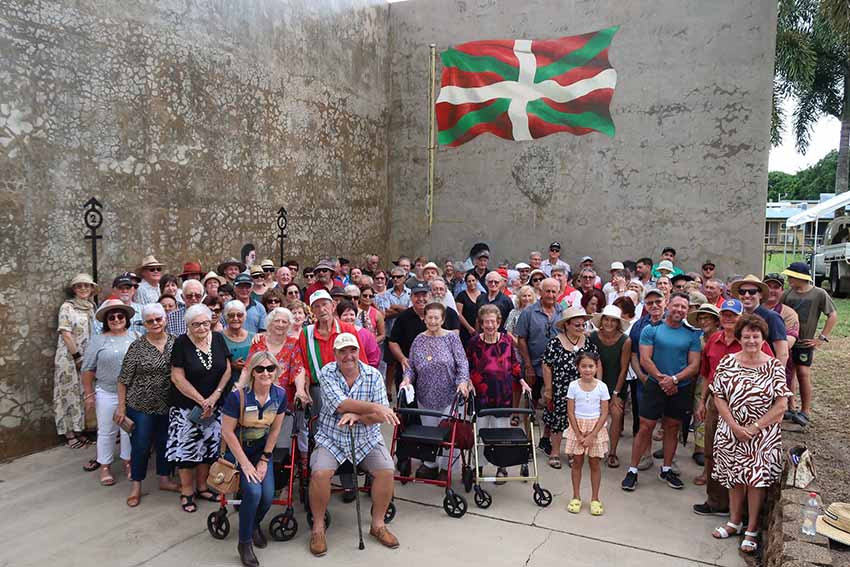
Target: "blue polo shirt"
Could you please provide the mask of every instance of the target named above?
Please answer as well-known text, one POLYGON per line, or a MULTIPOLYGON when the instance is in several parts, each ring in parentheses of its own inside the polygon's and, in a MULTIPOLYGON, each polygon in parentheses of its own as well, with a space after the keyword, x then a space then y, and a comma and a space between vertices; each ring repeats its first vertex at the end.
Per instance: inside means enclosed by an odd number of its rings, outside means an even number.
MULTIPOLYGON (((688 353, 693 352, 701 352, 701 339, 702 331, 693 329, 683 323, 676 327, 670 326, 663 320, 659 325, 648 325, 640 333, 640 346, 653 346, 652 359, 659 371, 664 374, 672 376, 683 371, 688 366, 688 353)), ((691 378, 679 382, 680 387, 690 384, 691 378)), ((654 380, 654 376, 648 378, 654 380)))
POLYGON ((554 316, 550 319, 542 309, 539 301, 523 310, 518 319, 515 329, 516 336, 523 338, 527 341, 531 361, 537 375, 542 377, 542 358, 549 340, 557 335, 557 330, 553 324, 560 319, 563 307, 558 303, 554 304, 554 316))
MULTIPOLYGON (((267 435, 276 416, 285 412, 287 405, 287 398, 285 390, 279 386, 273 384, 270 389, 269 397, 263 405, 259 404, 253 390, 247 387, 243 390, 245 403, 244 414, 237 430, 237 438, 241 434, 243 440, 255 441, 263 438, 267 435)), ((237 389, 228 394, 222 407, 223 414, 239 420, 240 416, 240 395, 237 389)))

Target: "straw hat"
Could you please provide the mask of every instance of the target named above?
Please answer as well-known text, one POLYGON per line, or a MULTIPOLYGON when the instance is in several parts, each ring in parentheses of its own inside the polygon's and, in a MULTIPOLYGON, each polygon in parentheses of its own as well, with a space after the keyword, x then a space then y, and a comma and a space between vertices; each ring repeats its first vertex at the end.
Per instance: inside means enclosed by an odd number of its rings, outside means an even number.
POLYGON ((734 281, 730 287, 730 292, 735 298, 739 298, 739 289, 741 285, 748 284, 756 286, 764 298, 769 292, 769 287, 758 278, 757 276, 750 274, 741 279, 734 281))
POLYGON ((83 273, 79 273, 72 279, 69 285, 72 288, 77 285, 86 284, 92 285, 94 288, 94 293, 96 294, 100 292, 100 286, 87 274, 83 273))
POLYGON ((687 322, 691 327, 699 328, 698 323, 698 318, 700 314, 706 313, 714 316, 719 322, 720 316, 719 309, 714 304, 708 303, 702 303, 696 311, 689 313, 687 317, 687 322))
POLYGON ((202 285, 206 285, 207 281, 214 279, 218 281, 220 285, 224 285, 226 283, 226 279, 220 276, 213 271, 209 271, 203 278, 202 281, 202 285))
POLYGON ((850 504, 844 503, 833 503, 828 506, 823 515, 817 517, 816 528, 818 533, 845 545, 850 545, 850 504))
POLYGON ((141 273, 145 268, 156 267, 162 267, 163 265, 162 263, 157 261, 153 255, 146 255, 137 269, 137 273, 141 273))
POLYGON ((135 314, 135 310, 118 299, 113 298, 109 298, 100 305, 95 314, 96 320, 102 323, 108 311, 115 310, 120 310, 124 312, 129 321, 135 314))
POLYGON ((442 276, 442 272, 440 268, 438 267, 436 263, 432 262, 428 262, 423 266, 422 270, 423 274, 425 270, 432 269, 436 270, 438 277, 442 276))
POLYGON ((593 318, 591 315, 587 314, 583 307, 577 306, 572 306, 563 311, 560 319, 555 323, 555 327, 563 331, 566 325, 571 319, 578 318, 584 319, 585 321, 593 318))
POLYGON ((618 320, 621 332, 625 334, 630 324, 622 318, 622 312, 620 308, 614 305, 606 305, 601 312, 592 315, 594 324, 597 328, 601 328, 601 321, 603 316, 612 318, 618 320))
POLYGON ((666 274, 661 275, 668 275, 674 273, 674 268, 672 263, 668 260, 662 260, 658 265, 656 269, 658 273, 666 272, 666 274))

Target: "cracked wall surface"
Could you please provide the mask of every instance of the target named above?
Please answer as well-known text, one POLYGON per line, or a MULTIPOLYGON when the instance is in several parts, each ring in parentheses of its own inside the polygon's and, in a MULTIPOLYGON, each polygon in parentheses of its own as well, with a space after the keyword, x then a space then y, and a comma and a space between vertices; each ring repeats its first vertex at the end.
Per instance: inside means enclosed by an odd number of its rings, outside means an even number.
POLYGON ((116 273, 136 265, 150 251, 174 274, 181 261, 198 260, 207 269, 228 256, 238 256, 242 243, 254 242, 261 257, 277 258, 275 215, 280 205, 288 208, 290 225, 286 256, 312 261, 321 254, 383 252, 386 246, 386 119, 388 8, 382 0, 177 0, 122 2, 107 0, 6 0, 0 4, 0 242, 3 252, 0 274, 0 458, 27 452, 56 440, 51 401, 57 314, 64 286, 77 271, 90 271, 90 244, 83 240, 82 203, 94 195, 104 204, 99 283, 107 284, 116 273))
POLYGON ((524 259, 531 249, 544 250, 553 239, 564 244, 562 256, 574 266, 579 257, 590 253, 601 267, 614 260, 651 255, 657 259, 664 244, 677 247, 679 264, 695 270, 704 259, 714 259, 721 274, 759 272, 761 266, 776 15, 775 0, 661 0, 653 2, 529 0, 522 2, 487 0, 417 0, 392 5, 390 12, 391 70, 389 152, 391 253, 424 254, 434 257, 465 257, 473 243, 482 240, 489 242, 496 258, 524 259), (485 134, 457 148, 440 147, 437 152, 433 228, 427 239, 428 45, 435 42, 441 51, 454 44, 483 39, 548 39, 593 31, 619 24, 608 55, 619 76, 611 110, 617 130, 614 139, 596 133, 580 137, 560 134, 529 142, 511 142, 485 134))

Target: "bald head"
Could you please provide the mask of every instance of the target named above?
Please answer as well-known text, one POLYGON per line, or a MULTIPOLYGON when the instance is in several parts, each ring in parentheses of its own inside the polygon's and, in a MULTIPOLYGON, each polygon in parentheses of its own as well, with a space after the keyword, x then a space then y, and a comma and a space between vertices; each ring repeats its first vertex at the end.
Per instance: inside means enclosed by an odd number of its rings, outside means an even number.
POLYGON ((546 278, 541 283, 541 293, 540 300, 542 305, 546 307, 550 307, 554 305, 560 291, 560 284, 555 278, 546 278))

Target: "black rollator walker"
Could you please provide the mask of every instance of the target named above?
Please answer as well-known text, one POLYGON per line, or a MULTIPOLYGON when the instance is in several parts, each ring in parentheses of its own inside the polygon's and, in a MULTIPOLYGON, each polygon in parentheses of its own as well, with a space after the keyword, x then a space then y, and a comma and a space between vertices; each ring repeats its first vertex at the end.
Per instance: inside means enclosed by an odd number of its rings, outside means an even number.
MULTIPOLYGON (((478 428, 478 418, 487 416, 500 417, 510 417, 516 414, 533 417, 534 409, 530 397, 526 392, 527 408, 500 408, 484 409, 474 412, 475 404, 471 404, 473 408, 472 420, 474 431, 475 444, 472 449, 475 462, 473 487, 475 504, 482 509, 489 508, 492 503, 492 495, 481 486, 481 482, 533 481, 533 500, 539 507, 546 507, 550 505, 553 497, 550 491, 540 486, 538 466, 535 449, 534 424, 529 422, 527 432, 523 427, 478 428), (490 477, 480 476, 483 467, 479 461, 479 447, 483 448, 485 460, 498 467, 522 466, 523 475, 516 477, 490 477), (527 463, 532 461, 533 475, 527 476, 527 463)), ((464 485, 469 486, 469 480, 466 476, 464 485)))

